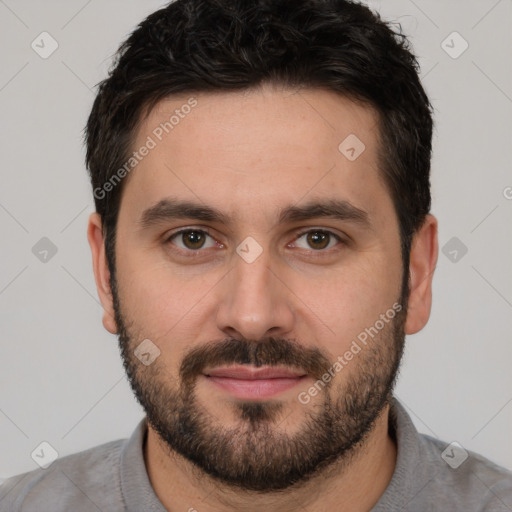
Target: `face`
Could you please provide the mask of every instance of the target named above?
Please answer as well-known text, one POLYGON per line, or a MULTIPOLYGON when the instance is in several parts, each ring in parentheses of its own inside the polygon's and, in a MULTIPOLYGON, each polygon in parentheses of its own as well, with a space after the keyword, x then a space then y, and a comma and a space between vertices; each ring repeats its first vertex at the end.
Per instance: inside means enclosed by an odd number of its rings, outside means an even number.
POLYGON ((377 152, 378 136, 377 117, 373 111, 332 93, 320 90, 282 90, 265 87, 248 91, 196 95, 193 108, 188 96, 161 101, 139 127, 134 149, 155 143, 125 180, 116 234, 116 272, 113 281, 115 318, 125 367, 134 390, 163 446, 194 463, 195 467, 232 486, 255 490, 278 490, 311 477, 335 461, 348 460, 368 433, 389 399, 403 347, 406 307, 402 279, 399 228, 392 201, 379 173, 377 152), (161 127, 178 109, 180 116, 168 133, 161 127), (350 144, 338 147, 351 134, 350 144), (143 351, 146 365, 136 356, 143 351))

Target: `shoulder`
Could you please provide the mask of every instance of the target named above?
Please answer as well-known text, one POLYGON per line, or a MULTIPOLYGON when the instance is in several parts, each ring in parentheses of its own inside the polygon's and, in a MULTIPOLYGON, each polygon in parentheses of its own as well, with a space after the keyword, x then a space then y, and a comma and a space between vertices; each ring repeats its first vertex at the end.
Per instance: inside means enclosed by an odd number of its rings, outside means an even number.
POLYGON ((77 512, 89 510, 124 510, 120 485, 120 454, 125 440, 115 440, 56 460, 46 469, 39 469, 9 478, 0 485, 0 511, 25 512, 47 510, 72 510, 77 512))
POLYGON ((512 512, 512 472, 500 466, 481 455, 466 449, 458 443, 450 443, 418 432, 404 406, 395 397, 391 405, 389 419, 390 433, 395 439, 397 447, 397 457, 394 474, 385 492, 371 512, 386 512, 393 510, 424 512, 443 510, 453 510, 471 512, 512 512))
POLYGON ((456 442, 448 443, 424 434, 418 434, 419 441, 422 445, 430 467, 429 476, 431 480, 427 488, 443 496, 447 501, 454 499, 468 510, 476 510, 489 512, 508 511, 512 510, 512 472, 477 453, 466 449, 456 442))

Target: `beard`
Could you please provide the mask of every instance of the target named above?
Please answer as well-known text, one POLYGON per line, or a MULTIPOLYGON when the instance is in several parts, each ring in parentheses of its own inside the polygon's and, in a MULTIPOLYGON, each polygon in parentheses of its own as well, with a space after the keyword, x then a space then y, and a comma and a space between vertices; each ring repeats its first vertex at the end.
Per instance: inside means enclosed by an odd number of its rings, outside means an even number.
POLYGON ((286 418, 286 402, 278 400, 254 401, 237 400, 230 405, 237 420, 236 427, 227 427, 198 401, 195 384, 205 368, 231 364, 290 367, 301 370, 318 381, 334 364, 322 351, 302 346, 295 341, 272 337, 260 340, 232 339, 208 343, 187 352, 182 359, 178 376, 172 375, 158 357, 150 366, 144 366, 133 353, 140 340, 136 335, 135 322, 128 325, 122 312, 114 273, 110 274, 121 356, 130 384, 152 427, 169 453, 180 454, 202 476, 208 475, 224 485, 240 490, 266 492, 278 491, 302 485, 336 463, 345 468, 373 429, 375 422, 391 399, 404 349, 408 286, 404 286, 399 302, 403 307, 357 355, 349 365, 351 371, 337 387, 332 380, 325 385, 313 407, 311 402, 300 425, 292 435, 277 428, 286 418))

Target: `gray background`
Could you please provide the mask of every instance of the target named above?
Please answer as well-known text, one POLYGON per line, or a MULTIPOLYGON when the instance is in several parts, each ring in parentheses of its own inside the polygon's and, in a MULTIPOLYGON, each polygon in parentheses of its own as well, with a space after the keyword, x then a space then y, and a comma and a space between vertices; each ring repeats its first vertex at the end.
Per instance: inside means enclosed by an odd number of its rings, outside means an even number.
MULTIPOLYGON (((0 0, 0 73, 1 151, 0 224, 1 228, 0 277, 1 344, 0 367, 0 478, 38 467, 29 455, 43 441, 49 442, 61 456, 130 434, 143 413, 131 394, 118 353, 117 338, 103 330, 86 235, 87 217, 93 210, 92 194, 83 162, 82 131, 94 97, 94 85, 104 77, 117 46, 141 19, 164 3, 150 0, 90 0, 56 1, 0 0), (44 30, 50 33, 60 46, 48 59, 41 58, 30 46, 44 30), (34 246, 45 236, 58 248, 43 261, 34 246)), ((433 212, 440 221, 440 254, 434 280, 434 299, 431 320, 423 331, 409 338, 397 392, 421 431, 481 453, 500 464, 512 469, 512 420, 512 268, 512 178, 510 158, 512 126, 512 30, 512 0, 444 1, 383 0, 369 2, 386 18, 398 21, 410 37, 421 64, 423 81, 435 107, 436 125, 432 178, 433 212), (466 51, 456 58, 465 43, 454 31, 470 44, 466 51)))

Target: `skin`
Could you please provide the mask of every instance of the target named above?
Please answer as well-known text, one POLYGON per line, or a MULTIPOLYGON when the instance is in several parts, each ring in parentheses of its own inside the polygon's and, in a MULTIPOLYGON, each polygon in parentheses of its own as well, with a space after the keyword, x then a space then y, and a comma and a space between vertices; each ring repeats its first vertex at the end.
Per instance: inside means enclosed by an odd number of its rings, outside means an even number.
MULTIPOLYGON (((161 349, 158 364, 165 369, 165 384, 175 385, 184 353, 211 341, 232 338, 257 340, 270 336, 295 339, 306 348, 318 348, 331 362, 348 350, 353 339, 394 304, 400 295, 402 271, 398 220, 389 194, 379 174, 377 154, 378 130, 374 111, 333 93, 317 89, 297 91, 265 87, 240 92, 195 94, 198 104, 133 170, 126 180, 119 213, 116 248, 116 274, 124 317, 130 320, 131 336, 139 342, 148 337, 161 349), (143 210, 170 196, 203 203, 223 211, 231 218, 231 225, 199 222, 186 219, 166 221, 141 231, 138 222, 143 210), (324 218, 284 224, 277 223, 280 208, 326 198, 344 199, 368 213, 372 226, 370 230, 348 221, 324 218), (201 257, 185 256, 181 239, 166 241, 170 234, 183 228, 209 229, 211 236, 201 257), (311 227, 350 237, 346 246, 333 239, 327 250, 311 250, 304 235, 299 241, 296 236, 311 227), (338 149, 338 144, 353 132, 367 147, 355 161, 349 161, 338 149), (249 265, 235 252, 236 247, 249 235, 264 249, 259 257, 249 265)), ((150 481, 160 501, 170 510, 227 511, 292 511, 300 504, 307 510, 370 510, 388 486, 396 461, 396 446, 388 431, 388 406, 384 408, 370 433, 349 459, 340 461, 319 477, 277 494, 248 492, 227 487, 196 470, 188 460, 170 452, 150 425, 144 455, 150 481)), ((410 292, 404 328, 407 335, 417 332, 427 324, 431 308, 432 278, 438 255, 437 220, 430 214, 414 237, 410 263, 410 292)), ((110 333, 118 333, 99 214, 92 213, 89 220, 88 233, 97 288, 104 309, 103 324, 110 333)), ((221 427, 237 427, 241 421, 229 396, 201 380, 196 389, 197 404, 221 427)), ((306 405, 299 403, 296 394, 315 382, 311 377, 306 385, 279 394, 284 407, 275 428, 289 436, 297 432, 309 414, 323 403, 322 392, 306 405)), ((162 100, 139 125, 134 147, 140 148, 154 129, 189 99, 185 96, 162 100)), ((331 393, 337 394, 360 370, 363 358, 356 357, 333 380, 331 393)))

